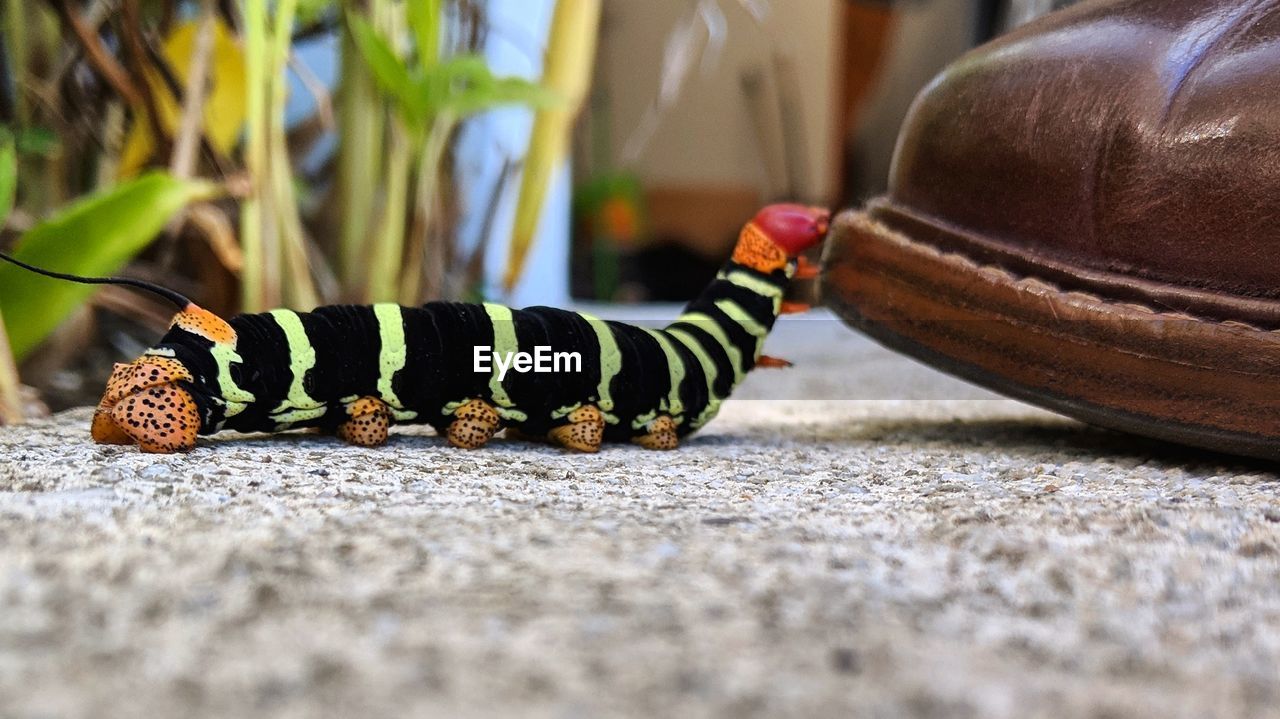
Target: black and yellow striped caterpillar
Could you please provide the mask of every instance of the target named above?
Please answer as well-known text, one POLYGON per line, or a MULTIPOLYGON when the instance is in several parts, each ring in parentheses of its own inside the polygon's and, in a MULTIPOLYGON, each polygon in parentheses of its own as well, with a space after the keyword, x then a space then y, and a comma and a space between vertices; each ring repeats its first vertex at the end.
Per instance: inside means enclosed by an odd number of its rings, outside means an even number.
POLYGON ((311 427, 333 432, 356 446, 381 446, 392 423, 426 423, 458 447, 480 448, 503 427, 528 437, 545 437, 574 450, 595 452, 603 441, 631 441, 652 449, 674 449, 681 438, 709 421, 745 374, 756 366, 786 364, 761 355, 763 342, 779 314, 806 308, 784 302, 784 291, 791 279, 815 274, 799 254, 825 237, 829 215, 825 210, 794 205, 767 206, 743 229, 731 260, 675 322, 657 331, 549 307, 513 310, 501 305, 436 302, 412 308, 391 304, 322 307, 306 313, 281 310, 224 320, 171 291, 134 280, 77 277, 36 268, 4 257, 33 271, 72 281, 127 284, 163 294, 180 308, 164 338, 132 363, 116 365, 92 420, 92 437, 99 443, 136 444, 145 452, 169 453, 193 449, 198 435, 221 431, 272 432, 311 427), (537 348, 540 359, 567 363, 551 374, 510 371, 513 358, 537 348), (476 371, 482 358, 488 371, 476 371))

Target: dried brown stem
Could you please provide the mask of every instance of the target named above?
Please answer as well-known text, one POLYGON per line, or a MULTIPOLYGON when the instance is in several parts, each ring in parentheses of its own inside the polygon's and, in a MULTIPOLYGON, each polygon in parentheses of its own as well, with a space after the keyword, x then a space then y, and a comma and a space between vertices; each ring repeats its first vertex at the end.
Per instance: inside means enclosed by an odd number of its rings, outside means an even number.
POLYGON ((305 63, 299 60, 295 53, 290 52, 288 61, 289 65, 316 103, 316 114, 325 130, 332 130, 335 126, 334 113, 332 97, 326 86, 305 63))
POLYGON ((143 79, 138 86, 141 104, 147 115, 153 133, 159 144, 164 145, 169 143, 170 139, 164 126, 149 84, 145 80, 145 70, 149 60, 145 42, 141 33, 142 23, 138 0, 125 0, 122 7, 123 21, 120 28, 126 62, 135 77, 143 79))
POLYGON ((97 34, 80 16, 69 0, 50 0, 51 4, 62 20, 64 24, 77 38, 90 62, 101 76, 128 105, 135 106, 143 101, 143 94, 129 75, 116 59, 103 45, 97 34))
POLYGON ((178 178, 187 178, 193 175, 202 129, 216 16, 213 0, 203 0, 194 49, 187 70, 183 104, 183 114, 175 141, 170 163, 170 172, 178 178))
MULTIPOLYGON (((213 45, 215 15, 212 0, 203 0, 195 43, 186 73, 186 87, 174 91, 175 97, 180 97, 183 105, 182 112, 170 159, 169 167, 171 174, 182 179, 190 178, 196 170, 197 150, 201 144, 204 110, 206 98, 209 63, 213 45)), ((185 223, 192 219, 194 208, 188 207, 172 219, 166 227, 167 240, 162 258, 163 265, 170 266, 176 258, 178 235, 185 223)), ((173 75, 160 53, 152 49, 153 64, 159 58, 168 74, 173 75)), ((201 227, 216 250, 218 243, 208 233, 210 227, 201 227)))
MULTIPOLYGON (((38 93, 40 101, 47 106, 53 106, 57 104, 61 86, 80 63, 82 55, 76 52, 63 53, 56 68, 47 74, 44 80, 33 78, 19 78, 15 77, 15 81, 32 83, 30 93, 38 93)), ((112 0, 95 0, 80 17, 82 24, 95 36, 107 17, 115 11, 116 3, 112 0)))
POLYGON ((161 41, 154 32, 146 32, 141 35, 142 45, 151 68, 155 70, 169 92, 174 98, 182 98, 184 93, 183 84, 179 79, 175 71, 164 54, 161 41))
POLYGON ((235 229, 224 211, 212 203, 203 203, 190 206, 188 210, 188 218, 191 226, 199 230, 206 240, 215 256, 225 269, 233 274, 238 274, 243 270, 244 257, 235 235, 235 229))
POLYGON ((166 0, 162 6, 159 24, 163 34, 168 34, 176 18, 177 3, 172 0, 166 0))

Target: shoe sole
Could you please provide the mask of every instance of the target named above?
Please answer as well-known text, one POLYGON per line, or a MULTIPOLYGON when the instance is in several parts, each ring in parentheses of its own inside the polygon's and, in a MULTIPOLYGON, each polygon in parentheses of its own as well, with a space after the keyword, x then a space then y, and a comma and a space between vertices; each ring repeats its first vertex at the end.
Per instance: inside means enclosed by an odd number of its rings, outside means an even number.
MULTIPOLYGON (((1128 298, 1097 294, 1098 283, 1091 283, 1089 292, 1063 288, 1063 266, 1033 267, 1022 261, 1015 272, 991 261, 990 246, 926 223, 906 223, 907 232, 895 230, 867 213, 843 213, 835 222, 826 244, 820 287, 823 299, 850 324, 890 348, 995 391, 1100 426, 1207 449, 1267 459, 1280 459, 1280 333, 1250 324, 1159 310, 1128 298)), ((1162 304, 1186 308, 1195 302, 1177 303, 1177 288, 1153 286, 1162 304)), ((1187 292, 1187 299, 1203 302, 1205 293, 1187 292)), ((1249 301, 1248 314, 1259 315, 1258 302, 1249 301)))

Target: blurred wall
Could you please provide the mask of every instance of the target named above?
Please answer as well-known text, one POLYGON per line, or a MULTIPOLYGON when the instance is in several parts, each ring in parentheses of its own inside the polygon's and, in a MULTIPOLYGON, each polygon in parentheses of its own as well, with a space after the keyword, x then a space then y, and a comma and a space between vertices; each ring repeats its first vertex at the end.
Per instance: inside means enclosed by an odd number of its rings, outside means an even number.
MULTIPOLYGON (((836 93, 834 40, 840 3, 836 0, 772 0, 763 29, 735 1, 721 0, 728 23, 726 43, 718 64, 708 76, 694 71, 678 104, 661 122, 634 169, 648 188, 700 188, 752 192, 765 200, 781 183, 759 143, 742 89, 742 73, 762 69, 772 83, 774 52, 794 60, 804 129, 803 184, 809 199, 824 199, 832 196, 836 165, 833 97, 836 93)), ((609 141, 616 159, 659 88, 664 48, 670 32, 695 4, 689 0, 606 0, 598 83, 603 83, 608 105, 609 141)))
MULTIPOLYGON (((849 141, 845 187, 841 189, 843 204, 856 205, 886 190, 897 135, 915 97, 941 70, 972 47, 988 40, 993 36, 1052 11, 1073 4, 1075 0, 905 0, 891 4, 893 14, 884 54, 880 61, 875 85, 858 107, 857 121, 849 141)), ((872 0, 853 0, 868 3, 872 0)))
POLYGON ((860 109, 850 148, 848 185, 843 200, 848 204, 856 204, 885 190, 898 132, 916 95, 947 65, 974 45, 980 31, 979 20, 984 0, 930 0, 895 4, 890 34, 877 81, 860 109))

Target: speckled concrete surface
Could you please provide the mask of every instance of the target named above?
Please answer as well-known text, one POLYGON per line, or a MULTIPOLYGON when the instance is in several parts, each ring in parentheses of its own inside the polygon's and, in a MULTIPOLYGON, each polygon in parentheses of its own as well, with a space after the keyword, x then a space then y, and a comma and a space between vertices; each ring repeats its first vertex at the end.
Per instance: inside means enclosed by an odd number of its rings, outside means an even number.
POLYGON ((454 451, 427 433, 402 432, 383 450, 352 449, 316 436, 218 438, 181 457, 154 457, 88 443, 86 410, 0 433, 0 717, 445 715, 583 717, 625 714, 651 716, 1187 717, 1280 715, 1280 482, 1271 469, 1101 432, 965 387, 886 353, 829 322, 785 325, 769 349, 803 362, 789 373, 752 377, 740 400, 676 454, 617 447, 588 458, 500 439, 483 452, 454 451))

